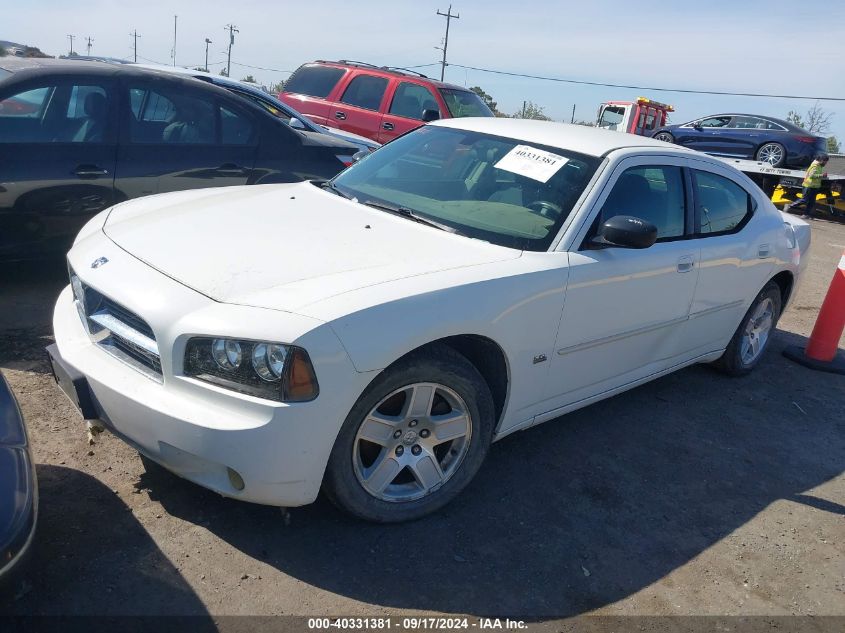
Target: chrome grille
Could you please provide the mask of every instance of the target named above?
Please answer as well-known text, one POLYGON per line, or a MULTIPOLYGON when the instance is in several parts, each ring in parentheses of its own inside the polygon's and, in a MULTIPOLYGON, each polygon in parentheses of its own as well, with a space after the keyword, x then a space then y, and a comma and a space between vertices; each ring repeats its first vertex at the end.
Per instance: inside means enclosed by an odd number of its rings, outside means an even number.
POLYGON ((157 343, 154 332, 147 322, 130 310, 82 282, 71 269, 71 282, 78 311, 91 338, 102 349, 123 362, 158 382, 162 381, 161 362, 157 343))

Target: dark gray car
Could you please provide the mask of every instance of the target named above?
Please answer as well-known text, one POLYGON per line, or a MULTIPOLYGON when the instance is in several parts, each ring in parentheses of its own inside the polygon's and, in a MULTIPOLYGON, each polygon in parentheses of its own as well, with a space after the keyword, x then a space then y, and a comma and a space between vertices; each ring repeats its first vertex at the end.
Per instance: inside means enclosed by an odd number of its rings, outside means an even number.
POLYGON ((118 202, 145 195, 205 187, 275 183, 330 178, 350 164, 357 147, 329 135, 293 129, 266 110, 206 81, 124 65, 56 60, 0 59, 0 261, 28 259, 66 252, 78 230, 94 214, 118 202))

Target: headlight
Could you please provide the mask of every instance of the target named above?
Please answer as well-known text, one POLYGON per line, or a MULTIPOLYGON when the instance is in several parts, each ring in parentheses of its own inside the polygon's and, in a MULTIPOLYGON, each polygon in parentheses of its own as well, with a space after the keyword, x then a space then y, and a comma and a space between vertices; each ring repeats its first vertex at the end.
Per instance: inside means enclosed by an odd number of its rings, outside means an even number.
POLYGON ((184 360, 184 374, 225 388, 262 398, 285 402, 300 402, 312 400, 317 397, 319 390, 314 370, 307 353, 302 348, 273 342, 204 337, 198 337, 188 340, 184 360))

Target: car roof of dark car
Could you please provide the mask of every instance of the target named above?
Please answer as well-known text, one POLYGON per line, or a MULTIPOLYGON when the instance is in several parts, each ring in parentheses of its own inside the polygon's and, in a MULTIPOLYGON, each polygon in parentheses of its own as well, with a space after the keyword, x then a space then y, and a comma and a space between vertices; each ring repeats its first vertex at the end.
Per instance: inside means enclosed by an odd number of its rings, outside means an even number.
POLYGON ((695 119, 693 121, 726 116, 735 117, 748 117, 761 119, 775 123, 782 126, 791 132, 796 132, 807 133, 807 131, 789 122, 782 119, 766 115, 732 112, 734 113, 724 113, 709 115, 695 119))

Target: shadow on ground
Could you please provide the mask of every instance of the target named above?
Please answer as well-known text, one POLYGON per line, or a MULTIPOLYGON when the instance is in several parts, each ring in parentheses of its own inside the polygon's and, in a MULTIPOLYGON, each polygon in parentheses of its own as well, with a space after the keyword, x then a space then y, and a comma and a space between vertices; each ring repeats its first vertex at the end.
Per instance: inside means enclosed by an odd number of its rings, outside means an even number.
MULTIPOLYGON (((77 470, 56 466, 38 465, 37 470, 40 496, 39 515, 36 536, 29 558, 0 599, 0 615, 55 616, 97 615, 104 616, 161 613, 207 617, 206 609, 178 571, 163 554, 120 498, 96 479, 77 470)), ((192 630, 217 631, 213 623, 200 617, 191 620, 192 630)))
POLYGON ((179 479, 150 462, 140 484, 171 513, 187 521, 197 521, 245 553, 307 583, 353 599, 405 610, 430 610, 481 615, 564 616, 578 614, 617 601, 654 583, 741 526, 770 504, 781 499, 844 515, 844 506, 814 497, 807 492, 845 470, 845 420, 841 414, 845 387, 839 376, 813 373, 780 357, 785 344, 805 344, 805 339, 779 331, 764 362, 752 376, 733 380, 704 367, 693 367, 497 443, 475 482, 452 504, 434 517, 400 526, 369 525, 343 516, 322 498, 316 504, 292 511, 290 525, 285 526, 279 510, 226 500, 179 479))

